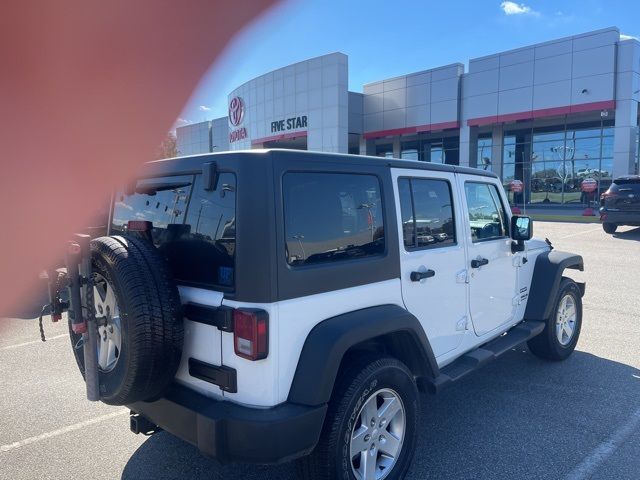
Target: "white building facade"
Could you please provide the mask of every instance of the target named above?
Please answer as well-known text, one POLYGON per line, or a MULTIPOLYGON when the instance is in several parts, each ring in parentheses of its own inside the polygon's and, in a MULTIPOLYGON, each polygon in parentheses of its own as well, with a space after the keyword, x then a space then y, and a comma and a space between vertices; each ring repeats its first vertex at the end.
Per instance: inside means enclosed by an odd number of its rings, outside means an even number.
POLYGON ((177 129, 179 154, 258 148, 289 148, 372 155, 462 165, 494 170, 507 186, 515 179, 526 185, 522 193, 511 194, 511 200, 517 204, 580 206, 606 188, 614 177, 638 172, 638 102, 640 98, 640 42, 633 39, 621 40, 619 30, 613 27, 469 60, 468 72, 461 62, 364 85, 362 93, 348 91, 348 58, 345 54, 335 53, 307 60, 267 73, 240 86, 228 95, 230 116, 177 129), (581 184, 588 177, 598 181, 598 191, 588 194, 582 191, 581 184))

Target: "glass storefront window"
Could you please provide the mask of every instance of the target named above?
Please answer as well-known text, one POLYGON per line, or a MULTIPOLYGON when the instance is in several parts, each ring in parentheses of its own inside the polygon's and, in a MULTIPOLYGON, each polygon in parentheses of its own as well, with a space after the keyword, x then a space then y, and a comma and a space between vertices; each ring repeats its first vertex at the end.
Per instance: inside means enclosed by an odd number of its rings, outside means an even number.
POLYGON ((445 164, 445 159, 444 150, 442 144, 431 144, 430 153, 430 163, 436 163, 445 164))
POLYGON ((393 145, 391 144, 382 144, 380 145, 376 145, 376 156, 387 158, 393 158, 393 145))
POLYGON ((565 150, 564 139, 559 141, 553 141, 533 142, 532 147, 531 159, 533 162, 548 161, 555 161, 564 159, 565 150))
POLYGON ((479 137, 478 140, 477 163, 477 168, 492 171, 492 137, 479 137))
POLYGON ((575 138, 581 138, 600 137, 602 133, 602 130, 599 126, 598 128, 584 129, 569 130, 567 133, 567 139, 571 134, 575 135, 575 138))
POLYGON ((408 149, 406 150, 402 150, 401 153, 401 159, 414 160, 419 160, 418 154, 418 150, 416 149, 408 149))
POLYGON ((533 142, 546 141, 553 141, 562 143, 564 139, 564 130, 560 131, 553 132, 535 133, 533 135, 533 142))
POLYGON ((566 151, 566 159, 569 160, 574 159, 578 160, 600 158, 601 137, 595 138, 581 138, 575 139, 567 138, 566 151))
POLYGON ((444 163, 452 165, 458 165, 459 163, 459 151, 456 147, 455 149, 446 149, 444 152, 444 163))
POLYGON ((513 145, 505 145, 504 147, 503 156, 504 162, 510 162, 519 163, 528 161, 531 155, 530 151, 531 149, 531 145, 527 143, 518 143, 513 145))
POLYGON ((522 180, 525 184, 524 193, 515 195, 509 191, 509 200, 520 204, 524 202, 534 204, 585 204, 589 201, 595 201, 601 191, 605 190, 611 184, 614 130, 612 120, 603 119, 595 121, 562 125, 556 127, 524 128, 505 132, 503 148, 503 183, 508 191, 510 182, 514 179, 522 180), (599 184, 598 190, 592 194, 582 192, 581 184, 585 178, 595 178, 599 184))
POLYGON ((411 160, 419 160, 419 141, 413 141, 409 142, 401 142, 401 158, 411 160))
POLYGON ((613 144, 614 140, 613 137, 603 137, 602 140, 602 152, 601 157, 604 158, 612 158, 613 156, 613 144))

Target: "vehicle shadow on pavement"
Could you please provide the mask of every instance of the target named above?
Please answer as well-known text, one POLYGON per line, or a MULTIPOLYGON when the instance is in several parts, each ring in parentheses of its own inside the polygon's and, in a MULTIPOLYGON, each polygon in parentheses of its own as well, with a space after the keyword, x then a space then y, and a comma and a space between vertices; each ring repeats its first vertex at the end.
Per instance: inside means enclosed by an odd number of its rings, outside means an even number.
MULTIPOLYGON (((566 361, 557 363, 540 360, 521 347, 506 354, 500 359, 436 396, 423 396, 419 425, 420 437, 412 466, 407 475, 407 479, 475 479, 479 478, 556 479, 566 475, 600 444, 608 439, 637 409, 640 396, 640 370, 627 365, 578 351, 566 361)), ((162 431, 151 437, 132 455, 122 474, 123 480, 184 478, 193 479, 294 479, 294 470, 291 464, 277 466, 221 465, 200 455, 197 449, 162 431)))
POLYGON ((618 239, 633 240, 640 240, 640 228, 634 228, 634 229, 623 231, 619 231, 613 234, 613 237, 618 239))

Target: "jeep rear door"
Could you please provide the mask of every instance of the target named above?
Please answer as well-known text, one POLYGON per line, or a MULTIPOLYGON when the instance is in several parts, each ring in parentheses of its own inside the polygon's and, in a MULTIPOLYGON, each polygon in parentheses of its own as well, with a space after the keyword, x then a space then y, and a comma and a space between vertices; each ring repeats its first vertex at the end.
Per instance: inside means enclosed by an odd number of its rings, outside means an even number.
POLYGON ((478 336, 486 334, 511 321, 515 314, 514 298, 517 292, 517 268, 514 263, 511 247, 512 242, 509 235, 509 220, 502 188, 497 179, 478 176, 459 174, 458 178, 460 193, 462 197, 465 222, 465 231, 468 254, 469 288, 469 306, 474 329, 478 336))
POLYGON ((401 283, 403 300, 408 311, 417 317, 425 330, 435 356, 439 357, 455 349, 461 342, 468 324, 466 314, 467 296, 465 280, 465 253, 462 239, 458 237, 464 226, 456 209, 454 176, 450 173, 420 170, 396 169, 392 170, 398 217, 398 231, 400 242, 401 283))

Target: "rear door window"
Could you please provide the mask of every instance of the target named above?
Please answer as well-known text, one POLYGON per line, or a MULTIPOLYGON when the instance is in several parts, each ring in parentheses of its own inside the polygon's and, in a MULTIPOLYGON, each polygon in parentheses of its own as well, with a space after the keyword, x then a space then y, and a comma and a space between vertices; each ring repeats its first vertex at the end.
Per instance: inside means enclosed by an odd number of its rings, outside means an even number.
POLYGON ((385 241, 380 182, 375 175, 334 173, 285 173, 283 180, 283 192, 287 262, 291 265, 296 266, 338 261, 380 255, 385 252, 385 241))
POLYGON ((235 281, 235 245, 236 179, 233 173, 220 173, 216 191, 205 191, 202 185, 202 175, 175 176, 138 181, 135 191, 129 195, 122 191, 116 193, 111 230, 114 234, 126 232, 128 220, 143 220, 152 222, 152 242, 167 259, 175 279, 182 284, 212 288, 232 289, 235 281))
POLYGON ((437 179, 399 178, 398 182, 400 197, 404 244, 407 249, 433 248, 456 244, 451 187, 448 181, 437 179))

